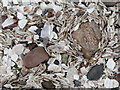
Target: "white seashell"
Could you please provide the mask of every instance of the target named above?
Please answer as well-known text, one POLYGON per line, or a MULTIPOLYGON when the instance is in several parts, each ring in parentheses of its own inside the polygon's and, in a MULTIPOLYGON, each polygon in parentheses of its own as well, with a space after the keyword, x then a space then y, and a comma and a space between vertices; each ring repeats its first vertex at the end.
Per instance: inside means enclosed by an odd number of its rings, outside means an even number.
POLYGON ((41 15, 42 14, 42 10, 40 9, 38 9, 36 13, 37 15, 41 15))
POLYGON ((3 7, 7 7, 8 5, 8 0, 2 0, 3 6, 3 7))
POLYGON ((39 35, 34 35, 34 40, 38 40, 39 39, 39 35))
POLYGON ((67 74, 66 78, 70 81, 72 82, 74 79, 74 75, 77 75, 78 73, 77 69, 74 67, 72 67, 67 70, 67 74), (72 74, 71 72, 72 70, 72 74))
POLYGON ((57 13, 57 12, 62 10, 62 7, 60 6, 58 6, 53 3, 50 4, 49 5, 48 3, 47 8, 53 8, 56 13, 57 13))
POLYGON ((73 29, 74 31, 78 30, 80 24, 78 23, 73 29))
POLYGON ((112 84, 112 88, 120 87, 119 86, 119 82, 117 80, 113 79, 111 80, 112 84))
POLYGON ((13 4, 18 4, 18 0, 13 0, 13 4))
POLYGON ((107 64, 107 68, 110 68, 108 69, 113 70, 116 64, 115 63, 111 57, 107 62, 106 66, 107 64))
POLYGON ((117 81, 113 79, 106 78, 104 81, 104 87, 107 88, 115 88, 119 86, 119 85, 118 81, 117 81))
POLYGON ((94 85, 93 81, 88 81, 88 83, 91 87, 95 87, 95 83, 94 85))
POLYGON ((27 54, 30 50, 29 49, 25 49, 23 53, 23 54, 27 54))
POLYGON ((50 24, 51 23, 46 22, 41 32, 41 37, 43 38, 47 38, 52 39, 51 33, 53 28, 50 24))
POLYGON ((0 33, 2 33, 2 29, 0 29, 0 33))
POLYGON ((44 3, 46 2, 42 2, 40 5, 40 8, 44 11, 47 7, 48 6, 44 3))
POLYGON ((56 39, 59 37, 57 35, 54 31, 52 34, 51 40, 52 38, 56 39))
POLYGON ((91 8, 87 9, 87 11, 88 13, 92 13, 94 10, 94 8, 91 8))
POLYGON ((28 21, 29 20, 23 19, 18 21, 18 26, 22 29, 25 27, 28 21))
MULTIPOLYGON (((9 88, 14 88, 9 84, 5 84, 4 87, 9 88)), ((5 0, 5 1, 6 1, 7 0, 5 0)))
POLYGON ((110 18, 112 19, 109 19, 109 25, 113 25, 114 21, 114 18, 110 18))
POLYGON ((79 80, 79 75, 75 74, 77 75, 74 75, 74 80, 79 80))
POLYGON ((91 88, 91 87, 86 81, 83 86, 86 88, 91 88))
POLYGON ((110 54, 106 53, 101 56, 103 57, 107 57, 112 55, 110 54))
POLYGON ((11 18, 7 18, 2 24, 3 29, 4 28, 13 24, 14 24, 14 20, 11 18))
POLYGON ((22 3, 23 5, 30 4, 30 0, 22 0, 22 3))
POLYGON ((9 50, 10 49, 5 48, 4 50, 4 54, 8 54, 9 50))
POLYGON ((86 74, 88 72, 86 68, 85 67, 81 67, 83 68, 80 68, 82 74, 86 74))
POLYGON ((26 38, 27 41, 32 41, 32 36, 29 36, 27 37, 26 38))
POLYGON ((104 63, 105 63, 105 60, 103 58, 99 58, 97 63, 99 64, 104 63))
POLYGON ((10 47, 9 49, 8 56, 12 56, 14 53, 10 47))
POLYGON ((61 67, 59 65, 51 64, 48 66, 48 71, 60 72, 61 71, 61 67))
POLYGON ((22 13, 18 12, 17 13, 17 18, 20 19, 25 19, 26 18, 22 13))
POLYGON ((37 29, 39 28, 35 26, 31 26, 28 30, 28 31, 33 32, 37 29))
POLYGON ((11 57, 12 60, 16 62, 18 58, 18 55, 17 54, 13 54, 11 57))
POLYGON ((22 44, 19 44, 15 46, 12 48, 12 50, 15 54, 19 55, 23 53, 24 47, 22 44))

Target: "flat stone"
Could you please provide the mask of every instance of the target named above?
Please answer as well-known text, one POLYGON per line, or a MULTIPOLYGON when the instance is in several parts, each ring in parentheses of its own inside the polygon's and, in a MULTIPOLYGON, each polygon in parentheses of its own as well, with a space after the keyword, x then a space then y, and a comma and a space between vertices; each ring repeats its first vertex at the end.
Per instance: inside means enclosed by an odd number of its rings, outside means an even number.
POLYGON ((103 64, 99 65, 93 66, 87 74, 87 78, 90 80, 99 80, 103 73, 104 69, 103 64))
POLYGON ((46 89, 51 89, 55 88, 55 85, 50 81, 44 81, 41 83, 43 88, 46 89))
POLYGON ((72 33, 72 37, 77 40, 78 44, 82 47, 82 51, 84 55, 86 58, 90 58, 98 49, 99 40, 100 42, 102 35, 101 37, 101 32, 98 25, 93 21, 91 22, 82 23, 79 27, 80 28, 72 33))
POLYGON ((27 67, 27 68, 31 68, 35 67, 40 64, 40 63, 49 59, 49 57, 47 53, 44 49, 43 47, 37 47, 35 48, 29 52, 28 52, 26 56, 24 56, 23 61, 23 65, 27 67))

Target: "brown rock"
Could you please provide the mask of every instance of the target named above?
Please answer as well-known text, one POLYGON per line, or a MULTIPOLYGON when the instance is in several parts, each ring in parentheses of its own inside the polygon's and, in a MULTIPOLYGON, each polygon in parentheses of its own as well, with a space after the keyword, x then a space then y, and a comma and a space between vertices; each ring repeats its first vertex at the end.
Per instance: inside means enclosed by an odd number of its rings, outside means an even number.
POLYGON ((91 22, 87 22, 80 25, 78 30, 73 32, 72 34, 73 38, 77 40, 79 44, 79 46, 80 44, 82 48, 82 52, 83 52, 85 57, 88 58, 90 58, 98 49, 98 44, 101 38, 101 32, 98 25, 93 21, 91 22))
POLYGON ((25 67, 26 66, 28 68, 32 68, 38 65, 42 62, 48 60, 49 58, 48 54, 46 52, 43 47, 37 47, 35 48, 29 52, 28 53, 23 59, 23 63, 25 67))
POLYGON ((48 9, 48 13, 47 17, 50 18, 54 16, 53 11, 55 11, 51 8, 48 9))
POLYGON ((31 50, 37 47, 38 47, 36 43, 30 43, 29 46, 30 51, 31 50))
POLYGON ((119 73, 115 75, 115 79, 120 83, 120 73, 119 73))

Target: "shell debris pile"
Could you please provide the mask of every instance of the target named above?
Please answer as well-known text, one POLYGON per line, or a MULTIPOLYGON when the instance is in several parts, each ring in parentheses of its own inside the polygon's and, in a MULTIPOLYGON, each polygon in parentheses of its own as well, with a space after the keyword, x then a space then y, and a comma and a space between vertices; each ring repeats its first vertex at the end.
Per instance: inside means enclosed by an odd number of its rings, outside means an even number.
POLYGON ((118 88, 120 83, 120 41, 119 37, 120 33, 119 29, 120 29, 118 17, 120 16, 118 4, 111 6, 107 7, 103 2, 89 2, 92 0, 85 0, 83 3, 82 0, 78 0, 74 2, 74 0, 14 0, 2 0, 0 3, 0 88, 42 88, 46 89, 53 88, 118 88))

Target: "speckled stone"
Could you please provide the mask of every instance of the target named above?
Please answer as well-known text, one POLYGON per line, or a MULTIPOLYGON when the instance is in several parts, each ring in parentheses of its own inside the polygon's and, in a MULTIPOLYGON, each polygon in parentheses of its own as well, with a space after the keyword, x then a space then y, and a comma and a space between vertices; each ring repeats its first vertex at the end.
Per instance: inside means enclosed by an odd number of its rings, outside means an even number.
POLYGON ((26 56, 24 56, 23 61, 23 65, 27 67, 27 68, 31 68, 35 67, 40 64, 40 63, 49 59, 49 57, 47 53, 44 49, 43 47, 37 47, 35 48, 29 52, 28 52, 26 56))
POLYGON ((98 49, 98 45, 100 40, 101 40, 101 32, 98 25, 93 21, 91 22, 82 23, 79 27, 80 28, 72 33, 73 38, 77 40, 78 44, 82 47, 82 51, 84 55, 86 58, 90 58, 98 49))

